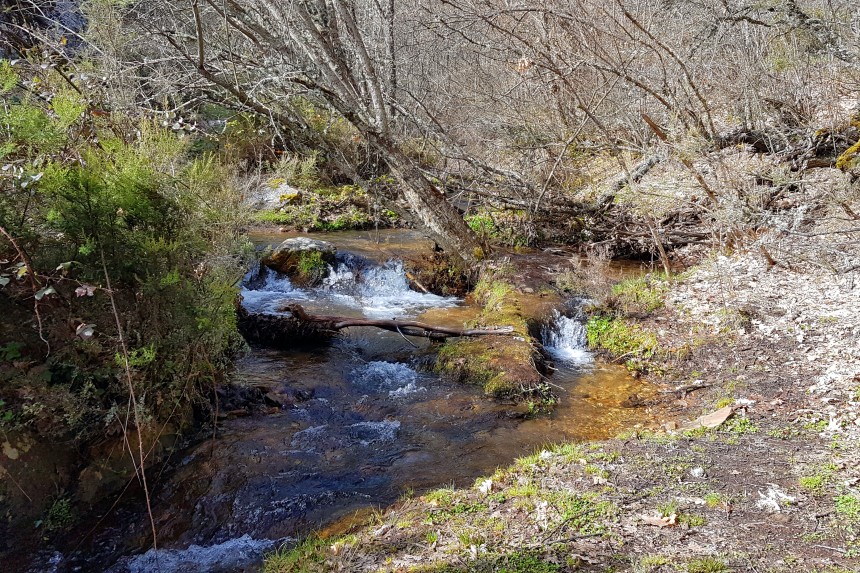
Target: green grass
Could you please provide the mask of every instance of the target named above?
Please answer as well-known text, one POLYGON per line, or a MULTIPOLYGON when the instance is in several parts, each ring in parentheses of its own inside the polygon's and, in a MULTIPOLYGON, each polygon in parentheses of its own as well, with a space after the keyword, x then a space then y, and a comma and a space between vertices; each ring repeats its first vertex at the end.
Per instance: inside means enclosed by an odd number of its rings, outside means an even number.
POLYGON ((409 569, 409 573, 557 573, 562 571, 561 565, 545 560, 540 553, 525 551, 502 555, 488 555, 462 565, 454 565, 446 563, 421 566, 409 569))
POLYGON ((727 421, 722 427, 721 431, 729 432, 736 435, 740 435, 757 433, 759 429, 749 418, 737 416, 727 421))
POLYGON ((708 508, 714 509, 720 506, 724 502, 722 495, 716 492, 710 492, 703 497, 708 508))
POLYGON ((669 288, 663 274, 657 273, 623 280, 612 287, 612 293, 625 312, 652 312, 663 307, 665 303, 664 300, 669 288))
POLYGON ((682 513, 678 515, 678 521, 679 523, 688 525, 690 527, 698 527, 703 526, 707 524, 707 520, 705 517, 695 514, 686 513, 682 513))
POLYGON ((860 523, 860 496, 854 495, 841 495, 834 499, 837 514, 844 519, 853 523, 860 523))
POLYGON ((303 278, 310 279, 320 276, 324 272, 327 267, 327 263, 323 260, 322 253, 318 251, 305 251, 300 253, 298 261, 298 272, 303 278))
POLYGON ((480 280, 473 290, 473 296, 483 304, 485 310, 490 311, 499 311, 506 304, 506 300, 513 294, 514 290, 512 285, 505 281, 495 280, 480 280))
POLYGON ((324 548, 328 545, 327 541, 312 537, 291 549, 281 548, 265 557, 262 573, 316 573, 320 568, 325 557, 324 548))
POLYGON ((586 325, 588 343, 591 348, 604 350, 615 356, 620 357, 632 356, 642 358, 650 358, 658 351, 658 343, 655 334, 625 320, 620 318, 603 315, 591 317, 586 325))
POLYGON ((662 517, 667 517, 673 514, 677 514, 679 511, 679 503, 675 500, 670 500, 670 501, 661 503, 657 507, 658 511, 662 517))
POLYGON ((669 565, 671 561, 668 557, 657 554, 643 556, 639 559, 634 568, 634 571, 638 573, 648 573, 666 565, 669 565))
POLYGON ((713 557, 702 557, 691 560, 687 565, 687 573, 724 573, 729 571, 729 567, 722 561, 713 557))
POLYGON ((68 528, 74 521, 74 516, 71 499, 64 497, 55 500, 49 508, 45 516, 43 527, 45 531, 50 532, 58 531, 68 528))
POLYGON ((824 491, 824 489, 829 480, 829 476, 822 474, 817 474, 809 476, 804 476, 799 479, 799 484, 802 489, 813 495, 821 495, 824 491))
POLYGON ((572 530, 582 535, 601 534, 607 531, 605 521, 614 519, 618 509, 612 502, 598 499, 597 495, 592 493, 585 493, 581 494, 561 491, 553 493, 546 498, 551 507, 555 507, 560 512, 562 521, 572 530))

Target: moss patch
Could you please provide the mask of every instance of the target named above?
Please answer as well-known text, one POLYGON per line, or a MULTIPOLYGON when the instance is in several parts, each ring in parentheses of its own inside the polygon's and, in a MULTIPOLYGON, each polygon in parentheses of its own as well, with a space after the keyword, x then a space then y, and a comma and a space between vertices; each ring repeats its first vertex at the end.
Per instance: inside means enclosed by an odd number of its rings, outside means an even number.
POLYGON ((529 333, 528 321, 522 310, 520 296, 508 281, 501 279, 486 279, 479 282, 472 294, 473 299, 482 306, 482 311, 471 326, 510 326, 514 328, 514 336, 485 336, 472 339, 465 338, 447 341, 439 351, 436 363, 436 371, 459 382, 482 386, 487 394, 497 397, 532 397, 536 395, 548 400, 550 396, 538 368, 541 358, 529 333))
POLYGON ((281 205, 278 209, 261 211, 256 216, 256 220, 261 223, 283 226, 288 229, 306 232, 356 230, 362 230, 377 227, 385 228, 397 226, 399 219, 398 215, 393 211, 376 207, 363 188, 353 185, 345 185, 338 187, 317 187, 310 190, 285 194, 281 196, 281 205))
POLYGON ((306 251, 299 254, 297 265, 297 272, 299 276, 305 283, 312 284, 316 283, 325 275, 327 268, 327 263, 323 258, 322 252, 316 251, 306 251))

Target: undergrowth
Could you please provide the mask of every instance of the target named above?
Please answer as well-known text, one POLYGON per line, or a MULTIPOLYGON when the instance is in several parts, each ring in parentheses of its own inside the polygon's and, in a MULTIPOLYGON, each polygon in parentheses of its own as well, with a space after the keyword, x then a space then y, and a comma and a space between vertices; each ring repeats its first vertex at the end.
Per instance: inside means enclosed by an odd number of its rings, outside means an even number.
POLYGON ((647 361, 653 357, 659 348, 658 341, 655 334, 623 318, 607 315, 597 315, 590 317, 586 324, 587 340, 590 348, 604 351, 618 359, 625 359, 629 370, 646 370, 647 361))

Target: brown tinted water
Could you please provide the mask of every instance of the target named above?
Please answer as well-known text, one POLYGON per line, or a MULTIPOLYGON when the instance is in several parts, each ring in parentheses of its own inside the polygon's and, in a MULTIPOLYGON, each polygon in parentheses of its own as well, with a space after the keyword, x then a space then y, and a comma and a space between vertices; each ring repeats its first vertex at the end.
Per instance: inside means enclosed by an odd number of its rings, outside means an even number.
MULTIPOLYGON (((487 399, 477 388, 449 383, 427 370, 434 349, 424 340, 407 341, 398 334, 354 327, 326 348, 282 351, 255 349, 237 364, 234 378, 286 399, 284 406, 266 415, 229 419, 220 426, 217 436, 198 443, 181 454, 156 480, 153 507, 162 549, 157 566, 163 571, 239 571, 257 568, 261 553, 282 541, 307 535, 362 509, 389 504, 409 489, 418 492, 446 485, 464 485, 550 443, 606 438, 637 424, 649 424, 654 415, 646 409, 625 407, 632 395, 646 396, 654 391, 618 366, 595 362, 583 351, 574 351, 569 361, 559 360, 550 379, 561 399, 552 414, 524 418, 524 406, 487 399)), ((265 292, 246 292, 246 304, 270 310, 286 299, 298 299, 313 308, 385 316, 419 316, 461 325, 476 312, 456 300, 405 292, 397 279, 398 267, 389 265, 377 274, 365 274, 364 284, 335 285, 326 291, 298 291, 279 280, 268 280, 265 292)), ((138 505, 136 517, 115 518, 66 561, 88 570, 102 570, 120 554, 130 555, 147 547, 147 530, 138 505), (98 565, 91 557, 100 554, 98 565)), ((412 233, 388 231, 376 238, 369 234, 347 233, 322 236, 340 248, 381 263, 425 248, 429 243, 412 233)), ((112 566, 113 571, 148 571, 156 565, 151 551, 145 556, 125 556, 112 566)), ((284 236, 253 238, 258 243, 279 242, 284 236)), ((350 278, 346 268, 338 276, 350 278)))

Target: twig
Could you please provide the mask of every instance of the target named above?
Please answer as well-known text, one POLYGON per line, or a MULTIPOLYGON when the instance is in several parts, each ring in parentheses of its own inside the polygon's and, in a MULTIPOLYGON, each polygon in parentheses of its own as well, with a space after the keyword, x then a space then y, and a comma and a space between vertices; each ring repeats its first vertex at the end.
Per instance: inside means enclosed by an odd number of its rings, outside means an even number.
POLYGON ((822 545, 813 545, 813 547, 821 548, 831 550, 838 553, 843 554, 847 554, 848 552, 847 551, 840 548, 822 545))
POLYGON ((399 328, 397 328, 397 331, 404 340, 414 348, 417 348, 417 345, 416 345, 407 338, 399 328))
POLYGON ((690 392, 701 389, 707 388, 713 385, 704 383, 698 384, 694 383, 689 385, 681 386, 668 390, 660 390, 660 393, 665 394, 682 394, 686 395, 690 392))
POLYGON ((106 288, 114 317, 122 353, 124 367, 129 394, 130 403, 132 407, 137 436, 140 465, 139 469, 141 482, 144 490, 146 503, 153 539, 153 549, 157 550, 157 533, 151 503, 151 498, 145 472, 145 463, 146 455, 144 449, 142 430, 139 415, 137 401, 130 366, 129 354, 119 314, 111 284, 103 248, 100 247, 100 252, 102 268, 106 283, 106 288))

